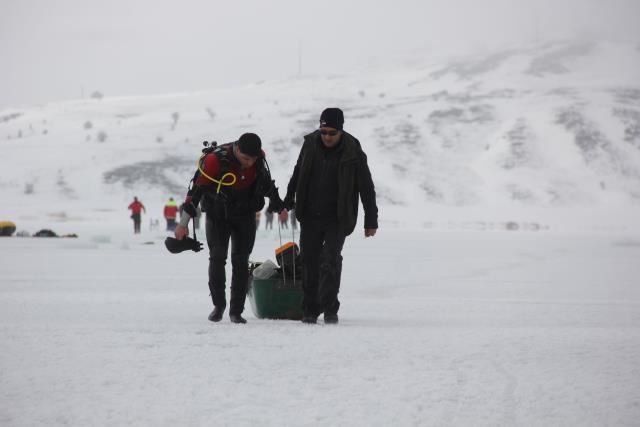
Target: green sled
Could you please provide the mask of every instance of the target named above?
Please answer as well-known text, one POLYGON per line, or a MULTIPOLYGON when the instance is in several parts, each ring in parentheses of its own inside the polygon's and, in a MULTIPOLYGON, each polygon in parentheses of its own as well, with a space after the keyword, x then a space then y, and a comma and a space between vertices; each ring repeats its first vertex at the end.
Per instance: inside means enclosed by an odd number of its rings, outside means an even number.
POLYGON ((283 280, 282 276, 268 279, 257 279, 250 275, 249 281, 248 295, 254 315, 258 318, 299 320, 302 319, 302 302, 303 298, 302 283, 302 279, 296 279, 295 282, 291 279, 283 280))

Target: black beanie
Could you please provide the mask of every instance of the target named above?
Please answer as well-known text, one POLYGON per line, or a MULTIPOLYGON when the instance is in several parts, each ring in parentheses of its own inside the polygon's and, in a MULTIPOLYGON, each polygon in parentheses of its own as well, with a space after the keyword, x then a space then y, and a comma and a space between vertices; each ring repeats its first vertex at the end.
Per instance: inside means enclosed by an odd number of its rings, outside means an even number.
POLYGON ((261 141, 258 135, 251 133, 246 133, 241 135, 237 143, 239 149, 243 154, 254 157, 260 157, 262 154, 261 145, 261 141))
POLYGON ((343 111, 338 108, 326 108, 322 113, 320 119, 320 127, 328 127, 333 128, 339 130, 343 130, 344 118, 343 111))

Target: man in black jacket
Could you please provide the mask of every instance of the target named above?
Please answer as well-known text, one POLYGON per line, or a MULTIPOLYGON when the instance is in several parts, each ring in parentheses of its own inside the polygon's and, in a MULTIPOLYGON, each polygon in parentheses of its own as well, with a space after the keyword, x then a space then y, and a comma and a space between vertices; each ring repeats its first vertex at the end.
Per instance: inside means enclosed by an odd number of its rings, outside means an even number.
POLYGON ((220 322, 226 307, 226 297, 225 293, 226 281, 225 268, 230 239, 232 272, 229 316, 232 323, 247 323, 242 314, 247 294, 249 257, 253 249, 256 232, 256 213, 263 209, 265 196, 270 199, 269 211, 282 210, 282 203, 265 161, 260 138, 254 133, 245 133, 235 142, 205 149, 184 204, 180 223, 175 231, 175 237, 180 240, 188 236, 188 221, 197 215, 197 207, 200 203, 206 214, 206 237, 210 252, 209 265, 209 287, 214 308, 208 318, 211 322, 220 322))
POLYGON ((343 130, 344 116, 339 108, 327 108, 322 112, 319 129, 304 137, 304 142, 287 189, 284 205, 287 209, 295 208, 295 215, 301 226, 300 244, 303 263, 303 323, 316 323, 319 314, 324 312, 324 323, 337 323, 340 303, 338 297, 342 267, 341 253, 346 236, 352 233, 356 225, 358 210, 358 196, 361 200, 365 211, 364 226, 364 237, 374 236, 378 227, 375 189, 367 162, 367 157, 357 139, 343 130))

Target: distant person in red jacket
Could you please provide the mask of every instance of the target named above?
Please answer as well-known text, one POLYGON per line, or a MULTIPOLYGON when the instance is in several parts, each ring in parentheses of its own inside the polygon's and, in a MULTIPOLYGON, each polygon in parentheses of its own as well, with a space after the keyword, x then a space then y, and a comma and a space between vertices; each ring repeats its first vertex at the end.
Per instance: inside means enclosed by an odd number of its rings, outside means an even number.
POLYGON ((134 197, 134 201, 128 206, 128 209, 131 210, 131 217, 134 223, 134 234, 140 234, 141 217, 141 213, 143 210, 146 214, 146 209, 144 205, 139 201, 137 197, 134 197))
POLYGON ((279 213, 279 221, 282 229, 287 228, 288 230, 288 220, 289 218, 288 211, 284 210, 279 213))
POLYGON ((169 200, 164 207, 164 218, 166 219, 167 227, 167 231, 174 231, 177 225, 176 220, 179 208, 175 200, 171 196, 169 200))

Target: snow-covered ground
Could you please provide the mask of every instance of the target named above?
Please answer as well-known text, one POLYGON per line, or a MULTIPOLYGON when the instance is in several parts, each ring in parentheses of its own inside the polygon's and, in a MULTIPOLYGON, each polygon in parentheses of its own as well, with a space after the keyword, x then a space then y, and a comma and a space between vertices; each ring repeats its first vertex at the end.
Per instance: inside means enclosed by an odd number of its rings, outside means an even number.
MULTIPOLYGON (((339 325, 307 325, 294 321, 256 319, 247 303, 248 324, 210 323, 206 318, 211 308, 206 281, 207 252, 172 255, 162 248, 163 231, 130 236, 123 226, 122 232, 87 232, 78 239, 1 238, 0 252, 0 426, 99 425, 316 425, 333 426, 446 425, 633 426, 640 420, 640 234, 598 232, 573 234, 547 231, 439 231, 383 229, 373 239, 364 239, 357 230, 346 242, 339 325)), ((271 259, 280 239, 276 231, 259 230, 253 260, 271 259)))
MULTIPOLYGON (((0 221, 14 221, 19 231, 32 233, 46 227, 60 234, 78 233, 79 239, 0 238, 0 426, 103 425, 229 426, 310 425, 334 426, 447 425, 633 426, 640 420, 640 76, 640 51, 637 46, 611 43, 580 44, 560 42, 438 65, 418 56, 409 63, 374 64, 343 76, 308 76, 238 88, 187 94, 77 100, 0 111, 0 221), (233 141, 243 132, 259 133, 282 195, 305 135, 316 128, 321 110, 332 105, 345 109, 346 129, 360 139, 368 156, 380 207, 380 233, 364 240, 360 224, 346 243, 339 325, 255 319, 247 303, 248 325, 208 322, 207 252, 171 255, 163 248, 164 231, 149 231, 149 219, 159 219, 169 195, 182 200, 204 140, 233 141), (142 235, 133 236, 127 206, 136 194, 146 206, 142 235)), ((276 231, 260 230, 252 259, 264 262, 281 243, 276 231)))

